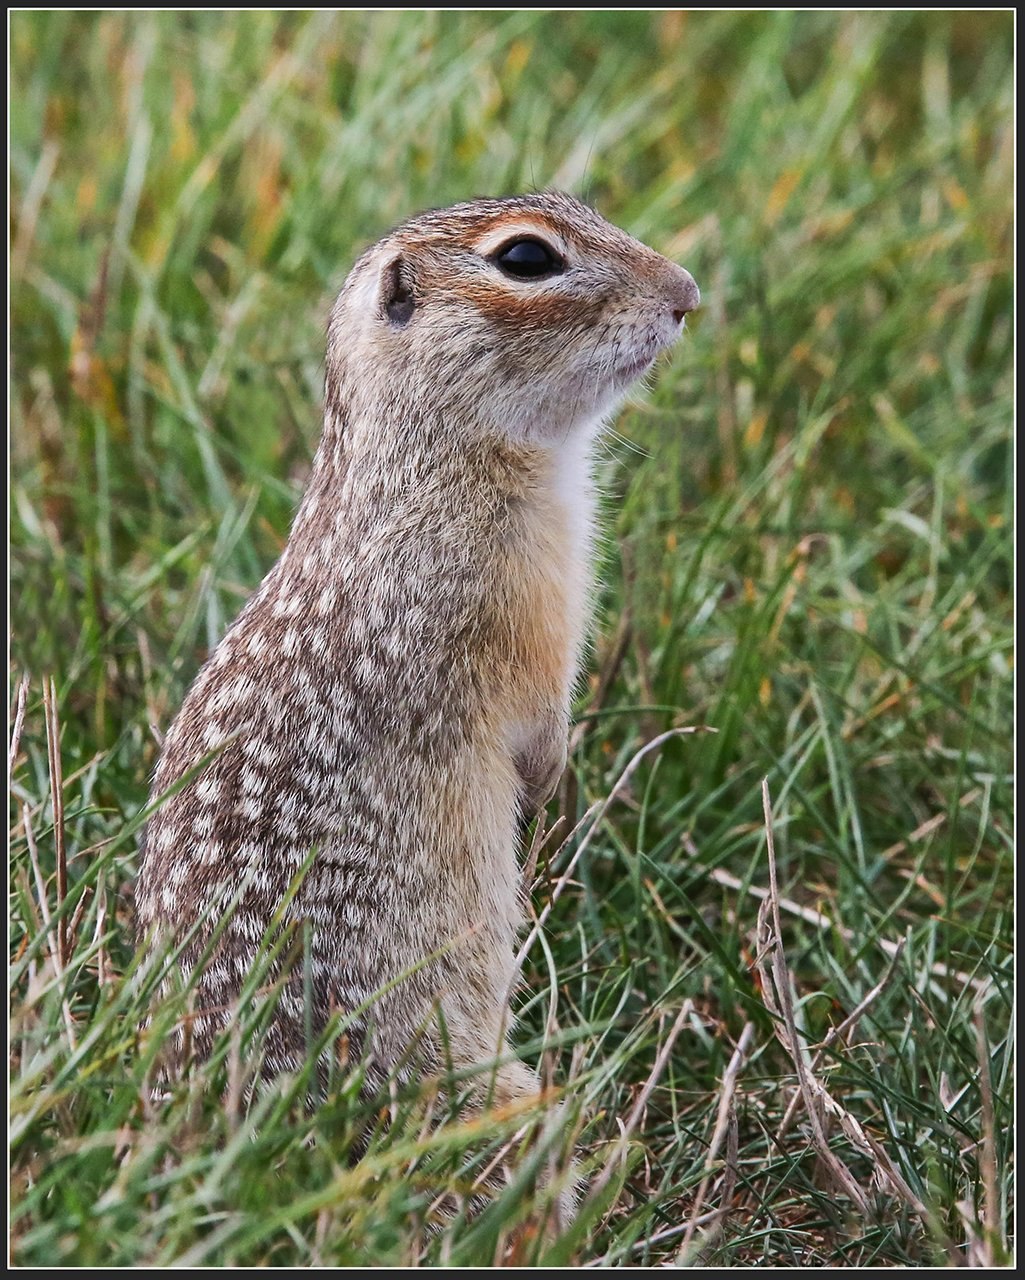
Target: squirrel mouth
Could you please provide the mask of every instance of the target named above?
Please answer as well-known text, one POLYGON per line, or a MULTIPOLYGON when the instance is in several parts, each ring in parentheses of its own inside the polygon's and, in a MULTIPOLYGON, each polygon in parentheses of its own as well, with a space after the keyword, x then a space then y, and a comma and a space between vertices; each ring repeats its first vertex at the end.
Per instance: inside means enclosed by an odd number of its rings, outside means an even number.
POLYGON ((652 353, 641 357, 638 357, 620 366, 617 370, 619 377, 627 381, 632 381, 638 378, 651 367, 658 353, 652 353))

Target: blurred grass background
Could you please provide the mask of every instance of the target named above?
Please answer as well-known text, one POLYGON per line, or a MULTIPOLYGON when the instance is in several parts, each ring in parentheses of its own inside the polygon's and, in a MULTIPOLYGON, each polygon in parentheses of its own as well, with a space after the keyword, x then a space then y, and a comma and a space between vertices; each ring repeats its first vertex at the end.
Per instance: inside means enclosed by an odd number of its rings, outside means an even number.
MULTIPOLYGON (((376 12, 13 13, 11 31, 11 677, 31 678, 12 787, 14 1260, 21 1265, 310 1264, 538 1262, 889 1265, 1007 1261, 1011 1218, 1012 666, 1012 16, 1008 13, 376 12), (433 1145, 393 1123, 359 1167, 344 1160, 362 1104, 344 1088, 312 1118, 293 1105, 256 1117, 224 1114, 213 1068, 159 1104, 144 1087, 156 1033, 144 1033, 127 920, 138 824, 158 741, 201 661, 280 551, 319 435, 326 309, 359 250, 408 214, 470 196, 564 187, 693 272, 704 300, 672 362, 621 417, 599 469, 607 497, 599 632, 559 807, 574 822, 649 739, 675 725, 713 726, 652 753, 603 821, 528 961, 518 1044, 562 1088, 584 1162, 617 1171, 561 1252, 529 1225, 530 1187, 516 1182, 481 1215, 423 1235, 438 1188, 465 1185, 473 1146, 455 1123, 433 1145), (869 1213, 856 1213, 823 1172, 805 1116, 783 1126, 795 1075, 774 1037, 753 967, 755 915, 768 878, 759 781, 768 776, 798 1024, 813 1047, 873 990, 903 940, 889 983, 823 1060, 829 1090, 888 1152, 921 1207, 879 1188, 869 1213), (727 1064, 747 1023, 754 1028, 729 1113, 730 1140, 706 1167, 727 1064), (46 744, 43 678, 54 677, 51 723, 63 779, 46 744), (67 954, 50 954, 58 917, 68 930, 67 954), (641 1103, 626 1145, 617 1124, 641 1103)), ((874 1162, 834 1122, 832 1147, 868 1188, 874 1162)))

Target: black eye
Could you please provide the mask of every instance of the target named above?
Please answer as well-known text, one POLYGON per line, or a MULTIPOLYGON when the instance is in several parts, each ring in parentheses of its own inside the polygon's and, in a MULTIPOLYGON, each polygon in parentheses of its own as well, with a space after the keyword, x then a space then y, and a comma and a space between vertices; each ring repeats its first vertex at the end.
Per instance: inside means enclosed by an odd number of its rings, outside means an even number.
POLYGON ((565 265, 562 258, 544 242, 536 239, 526 238, 513 241, 502 248, 493 258, 506 274, 518 279, 532 279, 561 272, 565 265))

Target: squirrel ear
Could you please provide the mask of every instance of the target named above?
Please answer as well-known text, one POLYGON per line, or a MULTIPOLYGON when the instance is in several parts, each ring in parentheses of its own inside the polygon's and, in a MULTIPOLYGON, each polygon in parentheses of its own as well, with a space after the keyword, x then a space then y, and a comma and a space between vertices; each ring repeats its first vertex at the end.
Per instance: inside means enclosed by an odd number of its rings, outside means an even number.
POLYGON ((415 278, 410 262, 403 255, 399 254, 385 265, 380 276, 381 303, 383 312, 389 321, 397 327, 403 327, 410 321, 416 307, 415 288, 415 278))

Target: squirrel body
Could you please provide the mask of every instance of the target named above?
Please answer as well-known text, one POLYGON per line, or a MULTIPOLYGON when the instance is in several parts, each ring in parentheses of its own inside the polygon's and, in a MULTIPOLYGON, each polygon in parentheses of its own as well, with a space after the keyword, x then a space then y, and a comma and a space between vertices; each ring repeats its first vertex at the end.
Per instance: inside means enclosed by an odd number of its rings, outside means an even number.
MULTIPOLYGON (((507 200, 480 200, 415 217, 367 251, 351 270, 329 325, 324 434, 286 548, 197 677, 165 741, 152 788, 156 797, 196 772, 149 820, 136 896, 140 933, 161 930, 186 941, 180 963, 190 975, 220 915, 230 912, 197 983, 192 1051, 204 1056, 229 1019, 262 938, 299 870, 308 867, 284 913, 285 923, 308 922, 313 1009, 307 1009, 303 959, 281 971, 282 993, 264 1044, 263 1073, 300 1069, 311 1026, 317 1035, 334 1012, 361 1010, 351 1029, 374 1074, 383 1078, 416 1049, 425 1070, 449 1055, 456 1065, 488 1064, 503 1054, 522 900, 517 856, 522 822, 548 802, 565 764, 571 695, 590 611, 593 498, 589 464, 591 442, 626 390, 677 337, 699 297, 691 276, 566 195, 546 193, 507 200)), ((492 1097, 505 1104, 537 1093, 537 1079, 515 1060, 498 1067, 492 1097)))

